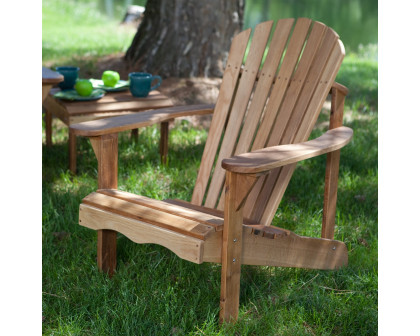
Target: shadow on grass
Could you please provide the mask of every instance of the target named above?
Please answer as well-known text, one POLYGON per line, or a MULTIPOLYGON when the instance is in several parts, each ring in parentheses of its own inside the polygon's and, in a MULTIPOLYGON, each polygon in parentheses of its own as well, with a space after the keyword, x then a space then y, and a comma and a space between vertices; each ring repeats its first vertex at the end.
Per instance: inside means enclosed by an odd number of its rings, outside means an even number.
MULTIPOLYGON (((318 334, 373 334, 376 328, 377 280, 375 270, 377 212, 374 207, 377 203, 377 133, 374 121, 362 119, 347 124, 355 130, 355 139, 342 150, 338 204, 339 240, 344 237, 350 251, 349 266, 336 272, 267 267, 242 266, 240 316, 236 326, 217 327, 220 287, 220 265, 206 263, 198 265, 182 260, 166 248, 156 245, 139 245, 118 234, 117 272, 112 281, 96 269, 96 232, 78 225, 78 207, 82 198, 95 189, 97 184, 96 160, 88 140, 78 140, 78 174, 74 176, 68 172, 68 151, 66 142, 54 144, 50 149, 43 145, 43 292, 50 293, 43 296, 44 331, 62 329, 81 334, 89 333, 114 335, 131 334, 181 335, 201 328, 211 334, 222 332, 226 334, 275 334, 282 329, 302 333, 309 328, 318 334), (304 320, 306 325, 295 322, 304 320)), ((204 146, 204 139, 187 141, 178 138, 180 132, 176 128, 170 136, 169 165, 161 166, 159 155, 159 133, 155 127, 140 132, 138 142, 133 141, 127 133, 119 137, 119 182, 123 189, 150 197, 190 199, 204 146)), ((325 156, 307 160, 298 167, 281 204, 279 222, 284 222, 294 231, 303 226, 302 233, 312 233, 320 227, 325 168, 325 156)))

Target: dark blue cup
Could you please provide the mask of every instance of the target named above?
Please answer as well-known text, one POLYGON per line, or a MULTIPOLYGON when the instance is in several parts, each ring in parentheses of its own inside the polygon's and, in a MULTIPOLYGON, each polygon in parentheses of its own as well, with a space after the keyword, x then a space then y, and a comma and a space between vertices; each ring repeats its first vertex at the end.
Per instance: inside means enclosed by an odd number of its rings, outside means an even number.
POLYGON ((133 72, 129 74, 130 84, 130 90, 131 94, 135 97, 147 97, 150 91, 157 89, 161 85, 162 79, 160 76, 153 76, 149 73, 139 72, 133 72), (159 81, 152 87, 151 85, 154 80, 159 81))
POLYGON ((64 81, 63 81, 58 84, 59 86, 62 90, 73 89, 77 79, 78 79, 79 69, 78 67, 70 66, 59 66, 61 67, 56 67, 56 71, 63 75, 64 79, 64 81))

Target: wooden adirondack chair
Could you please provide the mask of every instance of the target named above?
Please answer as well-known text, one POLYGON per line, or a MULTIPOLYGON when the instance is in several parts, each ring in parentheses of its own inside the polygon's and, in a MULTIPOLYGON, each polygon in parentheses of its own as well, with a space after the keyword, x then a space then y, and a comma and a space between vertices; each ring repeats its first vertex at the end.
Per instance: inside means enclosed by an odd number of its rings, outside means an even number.
POLYGON ((336 269, 347 264, 347 249, 344 243, 333 240, 340 149, 350 141, 353 131, 342 125, 344 100, 347 89, 334 81, 344 56, 344 48, 336 32, 321 23, 306 18, 278 20, 269 43, 273 22, 265 22, 256 26, 245 63, 243 64, 252 29, 242 32, 233 39, 211 124, 191 202, 176 200, 160 201, 117 190, 117 132, 168 120, 181 115, 211 112, 211 108, 207 106, 185 108, 179 107, 108 119, 73 126, 75 134, 90 136, 98 161, 99 190, 85 197, 80 207, 79 224, 98 231, 98 266, 112 275, 116 265, 116 232, 120 232, 136 243, 152 243, 164 246, 182 258, 197 263, 207 262, 222 263, 221 278, 220 322, 236 320, 238 316, 241 264, 324 269, 336 269), (327 152, 323 221, 321 238, 302 237, 288 230, 270 226, 272 220, 298 161, 310 158, 327 152), (320 137, 307 141, 329 92, 332 96, 330 130, 320 137), (265 61, 261 66, 267 44, 269 46, 265 61))

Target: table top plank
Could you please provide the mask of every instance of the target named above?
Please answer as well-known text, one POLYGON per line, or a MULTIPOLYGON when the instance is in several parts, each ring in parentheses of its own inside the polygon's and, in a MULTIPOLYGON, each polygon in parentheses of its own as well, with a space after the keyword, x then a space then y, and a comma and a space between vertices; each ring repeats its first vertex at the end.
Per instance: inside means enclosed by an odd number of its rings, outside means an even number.
POLYGON ((45 83, 46 85, 51 84, 56 84, 64 80, 64 76, 59 73, 48 68, 44 67, 42 67, 42 82, 43 86, 45 83))
POLYGON ((148 97, 144 98, 139 98, 133 97, 129 91, 115 92, 107 92, 104 97, 98 100, 86 101, 70 101, 53 98, 53 95, 60 90, 58 89, 51 89, 49 100, 53 100, 55 104, 59 105, 65 108, 69 116, 84 115, 103 112, 108 113, 120 111, 136 111, 174 106, 172 100, 158 91, 151 91, 148 97))

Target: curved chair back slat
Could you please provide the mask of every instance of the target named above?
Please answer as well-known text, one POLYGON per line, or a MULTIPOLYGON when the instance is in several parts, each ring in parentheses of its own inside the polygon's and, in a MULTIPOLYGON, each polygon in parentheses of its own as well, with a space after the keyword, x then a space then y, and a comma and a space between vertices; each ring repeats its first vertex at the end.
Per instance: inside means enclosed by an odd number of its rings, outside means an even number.
MULTIPOLYGON (((224 158, 265 147, 306 141, 312 130, 340 66, 344 55, 344 49, 338 36, 332 29, 319 22, 315 22, 306 18, 295 19, 283 19, 278 21, 272 33, 273 21, 258 24, 251 40, 247 56, 245 55, 251 32, 247 30, 238 35, 233 39, 212 121, 191 203, 222 210, 224 205, 224 187, 225 173, 220 164, 224 158)), ((244 217, 269 226, 294 170, 295 164, 275 170, 267 176, 260 178, 249 195, 244 208, 244 217)))

